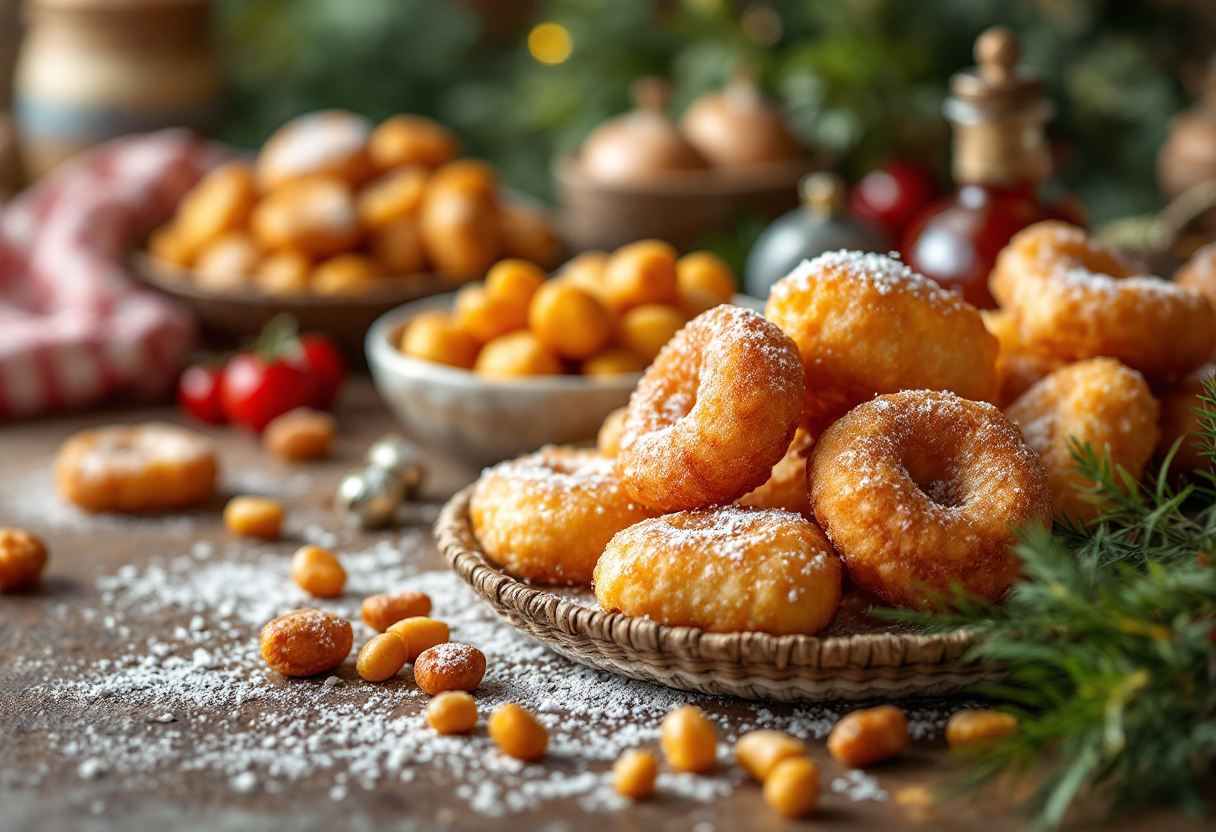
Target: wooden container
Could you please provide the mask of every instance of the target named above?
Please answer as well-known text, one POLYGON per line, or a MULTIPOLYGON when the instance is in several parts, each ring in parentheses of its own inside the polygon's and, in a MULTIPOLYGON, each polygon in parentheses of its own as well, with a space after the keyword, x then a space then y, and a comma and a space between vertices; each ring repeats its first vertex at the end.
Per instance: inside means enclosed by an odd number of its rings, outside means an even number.
POLYGON ((857 701, 955 694, 1005 675, 1000 668, 963 661, 974 641, 966 631, 928 636, 895 626, 883 627, 856 623, 861 616, 840 613, 831 627, 816 636, 774 636, 762 633, 706 633, 690 627, 671 627, 598 609, 572 599, 566 591, 523 583, 505 574, 487 559, 472 531, 468 510, 472 485, 455 495, 443 508, 435 528, 437 543, 447 562, 500 618, 567 658, 595 668, 680 689, 710 694, 785 701, 857 701))
POLYGON ((27 6, 28 29, 16 66, 14 105, 27 172, 32 178, 43 174, 62 161, 95 144, 120 135, 174 126, 204 129, 215 120, 220 102, 221 76, 211 48, 210 28, 211 0, 30 0, 27 6))

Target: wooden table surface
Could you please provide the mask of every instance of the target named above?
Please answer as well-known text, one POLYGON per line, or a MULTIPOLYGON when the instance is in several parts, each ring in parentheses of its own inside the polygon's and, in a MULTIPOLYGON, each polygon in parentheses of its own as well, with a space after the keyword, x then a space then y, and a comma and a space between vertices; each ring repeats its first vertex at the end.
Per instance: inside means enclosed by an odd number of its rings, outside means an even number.
MULTIPOLYGON (((1018 829, 1025 822, 990 798, 931 807, 928 795, 950 776, 939 726, 961 701, 901 702, 919 735, 900 761, 851 774, 828 757, 821 735, 848 706, 793 706, 698 697, 592 673, 523 640, 458 591, 428 536, 436 504, 476 474, 434 459, 423 505, 411 507, 405 529, 371 533, 346 532, 328 505, 334 486, 371 441, 394 427, 366 380, 349 384, 339 414, 341 436, 333 461, 293 467, 268 456, 252 437, 231 429, 205 428, 219 443, 226 494, 252 490, 279 495, 289 507, 288 534, 272 544, 237 540, 220 523, 221 499, 202 510, 175 517, 91 518, 61 503, 54 491, 49 467, 60 441, 80 428, 119 421, 182 420, 173 408, 78 414, 0 426, 0 526, 21 526, 44 537, 53 555, 39 589, 0 597, 0 830, 107 829, 297 830, 330 829, 690 830, 876 829, 1018 829), (258 671, 256 617, 263 604, 292 607, 285 560, 301 541, 327 538, 350 557, 351 585, 338 607, 355 616, 360 597, 391 580, 437 587, 435 615, 455 620, 454 637, 482 638, 490 665, 478 699, 483 711, 499 701, 554 691, 543 716, 553 727, 553 752, 540 767, 504 765, 480 726, 473 737, 437 742, 419 717, 425 705, 408 672, 384 686, 360 682, 350 659, 336 674, 344 683, 286 679, 258 671), (666 776, 656 799, 632 806, 613 798, 605 776, 619 747, 655 744, 657 721, 668 706, 694 700, 717 720, 722 741, 756 724, 771 724, 805 735, 824 778, 819 812, 811 822, 780 820, 727 761, 713 777, 666 776)), ((1208 827, 1169 810, 1119 822, 1122 828, 1178 832, 1208 827)), ((356 647, 371 633, 356 627, 356 647)))

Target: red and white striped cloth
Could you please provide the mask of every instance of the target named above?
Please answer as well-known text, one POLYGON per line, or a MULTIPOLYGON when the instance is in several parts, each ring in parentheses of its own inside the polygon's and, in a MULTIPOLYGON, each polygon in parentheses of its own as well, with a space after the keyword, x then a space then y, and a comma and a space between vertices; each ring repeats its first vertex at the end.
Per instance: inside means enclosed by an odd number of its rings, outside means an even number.
POLYGON ((180 360, 193 343, 195 326, 189 311, 134 281, 126 261, 127 253, 150 229, 170 216, 179 198, 225 155, 219 147, 180 129, 115 139, 63 167, 0 209, 0 419, 84 406, 120 390, 148 399, 162 394, 175 379, 180 360))

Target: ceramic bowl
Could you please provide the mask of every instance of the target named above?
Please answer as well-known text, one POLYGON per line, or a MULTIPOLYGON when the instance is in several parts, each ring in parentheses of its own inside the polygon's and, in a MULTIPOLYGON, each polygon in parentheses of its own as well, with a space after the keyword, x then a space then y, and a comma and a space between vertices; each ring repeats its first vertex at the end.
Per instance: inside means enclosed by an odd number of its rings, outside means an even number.
POLYGON ((541 376, 499 380, 403 355, 397 347, 406 324, 423 311, 452 308, 454 295, 443 294, 411 302, 382 315, 369 329, 365 342, 366 356, 377 390, 408 434, 415 440, 473 466, 486 466, 536 449, 546 444, 579 444, 593 441, 605 417, 613 410, 626 404, 641 374, 630 374, 605 378, 577 376, 541 376))

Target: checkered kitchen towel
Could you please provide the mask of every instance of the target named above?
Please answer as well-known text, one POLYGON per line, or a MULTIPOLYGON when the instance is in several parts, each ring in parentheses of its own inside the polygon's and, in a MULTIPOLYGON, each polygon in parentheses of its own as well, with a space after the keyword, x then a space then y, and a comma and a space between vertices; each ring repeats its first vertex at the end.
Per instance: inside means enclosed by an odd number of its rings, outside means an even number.
POLYGON ((125 255, 154 226, 167 218, 182 195, 224 156, 219 147, 182 130, 171 130, 114 140, 66 165, 0 209, 0 419, 88 405, 118 390, 149 398, 162 394, 175 378, 181 358, 194 342, 194 323, 188 311, 136 282, 129 271, 125 255))

